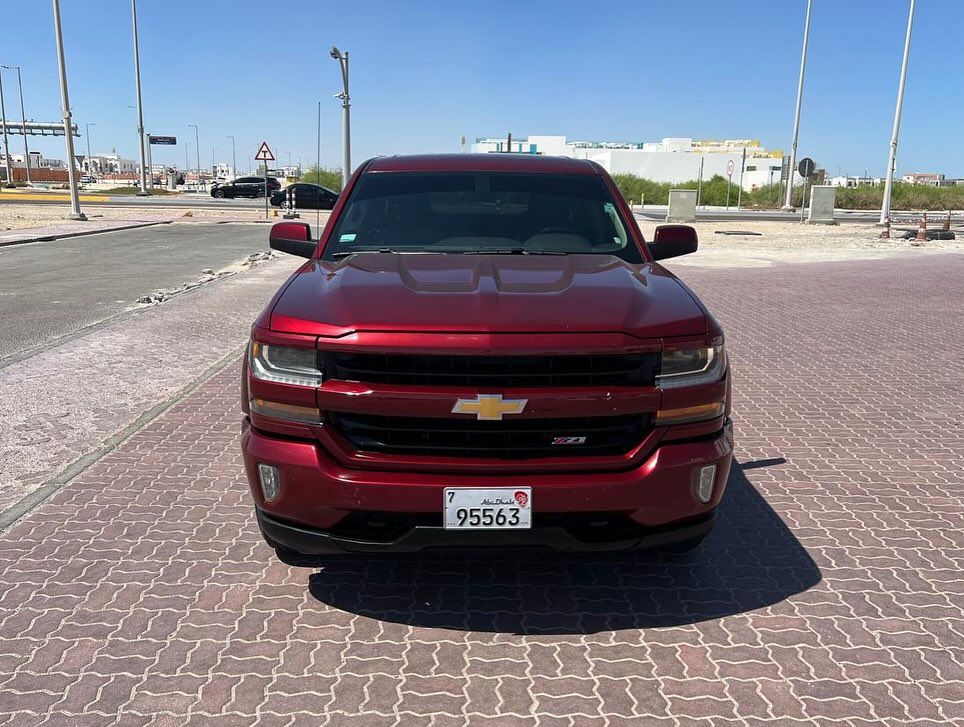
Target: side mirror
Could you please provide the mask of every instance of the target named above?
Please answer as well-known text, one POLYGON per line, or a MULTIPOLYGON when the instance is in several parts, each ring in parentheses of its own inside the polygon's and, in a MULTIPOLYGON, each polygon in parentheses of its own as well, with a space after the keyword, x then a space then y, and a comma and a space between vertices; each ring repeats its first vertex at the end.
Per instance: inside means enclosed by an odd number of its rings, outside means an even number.
POLYGON ((272 226, 269 236, 269 248, 305 258, 311 258, 318 244, 310 239, 310 227, 307 223, 297 222, 279 222, 272 226))
POLYGON ((698 238, 696 230, 692 227, 687 225, 661 225, 656 227, 653 241, 648 244, 648 249, 654 260, 660 260, 688 254, 694 252, 698 249, 698 238))

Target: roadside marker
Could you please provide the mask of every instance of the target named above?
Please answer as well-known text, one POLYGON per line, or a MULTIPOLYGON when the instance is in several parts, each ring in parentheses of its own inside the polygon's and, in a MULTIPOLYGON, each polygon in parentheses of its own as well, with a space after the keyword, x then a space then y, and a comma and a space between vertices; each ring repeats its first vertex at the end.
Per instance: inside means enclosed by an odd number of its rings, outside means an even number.
POLYGON ((927 217, 926 212, 923 212, 920 220, 917 235, 914 241, 926 241, 927 239, 926 224, 927 226, 927 217))
POLYGON ((891 239, 890 221, 890 217, 888 215, 885 220, 884 228, 883 229, 879 236, 879 239, 891 239))
POLYGON ((276 160, 267 143, 263 140, 254 158, 255 160, 264 162, 264 186, 265 208, 265 218, 268 219, 269 215, 268 182, 268 167, 267 162, 276 160))

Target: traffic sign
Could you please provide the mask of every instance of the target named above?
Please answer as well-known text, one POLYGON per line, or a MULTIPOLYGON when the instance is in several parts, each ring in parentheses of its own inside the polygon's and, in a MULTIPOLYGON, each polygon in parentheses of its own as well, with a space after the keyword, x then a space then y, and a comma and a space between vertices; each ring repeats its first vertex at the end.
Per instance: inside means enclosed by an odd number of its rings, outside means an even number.
POLYGON ((728 177, 732 176, 735 166, 733 160, 729 160, 726 165, 726 172, 728 177))
POLYGON ((815 164, 812 159, 807 157, 802 159, 799 163, 798 167, 798 171, 803 177, 808 178, 812 175, 815 169, 815 164))
POLYGON ((273 161, 276 159, 265 141, 263 141, 260 146, 258 151, 254 157, 255 160, 266 161, 273 161))
POLYGON ((149 135, 148 139, 151 145, 176 145, 177 143, 176 137, 172 136, 165 136, 149 135))

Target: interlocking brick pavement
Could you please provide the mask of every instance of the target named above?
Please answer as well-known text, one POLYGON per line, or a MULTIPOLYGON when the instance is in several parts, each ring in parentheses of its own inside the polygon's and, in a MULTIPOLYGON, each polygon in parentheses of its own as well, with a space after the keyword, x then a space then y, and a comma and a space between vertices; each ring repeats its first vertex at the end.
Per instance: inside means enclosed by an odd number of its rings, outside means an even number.
POLYGON ((686 276, 726 326, 734 369, 738 457, 716 530, 694 557, 648 554, 605 557, 416 557, 379 560, 336 559, 314 572, 279 563, 257 536, 239 459, 237 370, 224 371, 108 455, 0 537, 0 724, 7 725, 553 725, 964 725, 964 594, 961 492, 964 445, 962 381, 963 259, 949 255, 874 262, 788 265, 768 269, 688 270, 686 276))

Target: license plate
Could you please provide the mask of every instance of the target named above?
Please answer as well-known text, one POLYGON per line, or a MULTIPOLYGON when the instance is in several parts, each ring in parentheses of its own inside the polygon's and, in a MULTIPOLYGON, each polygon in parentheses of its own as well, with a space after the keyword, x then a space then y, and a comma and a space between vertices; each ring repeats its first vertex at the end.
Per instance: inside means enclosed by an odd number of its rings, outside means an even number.
POLYGON ((514 488, 445 488, 444 493, 444 528, 453 530, 462 529, 531 529, 531 518, 532 500, 530 487, 516 487, 514 488))

